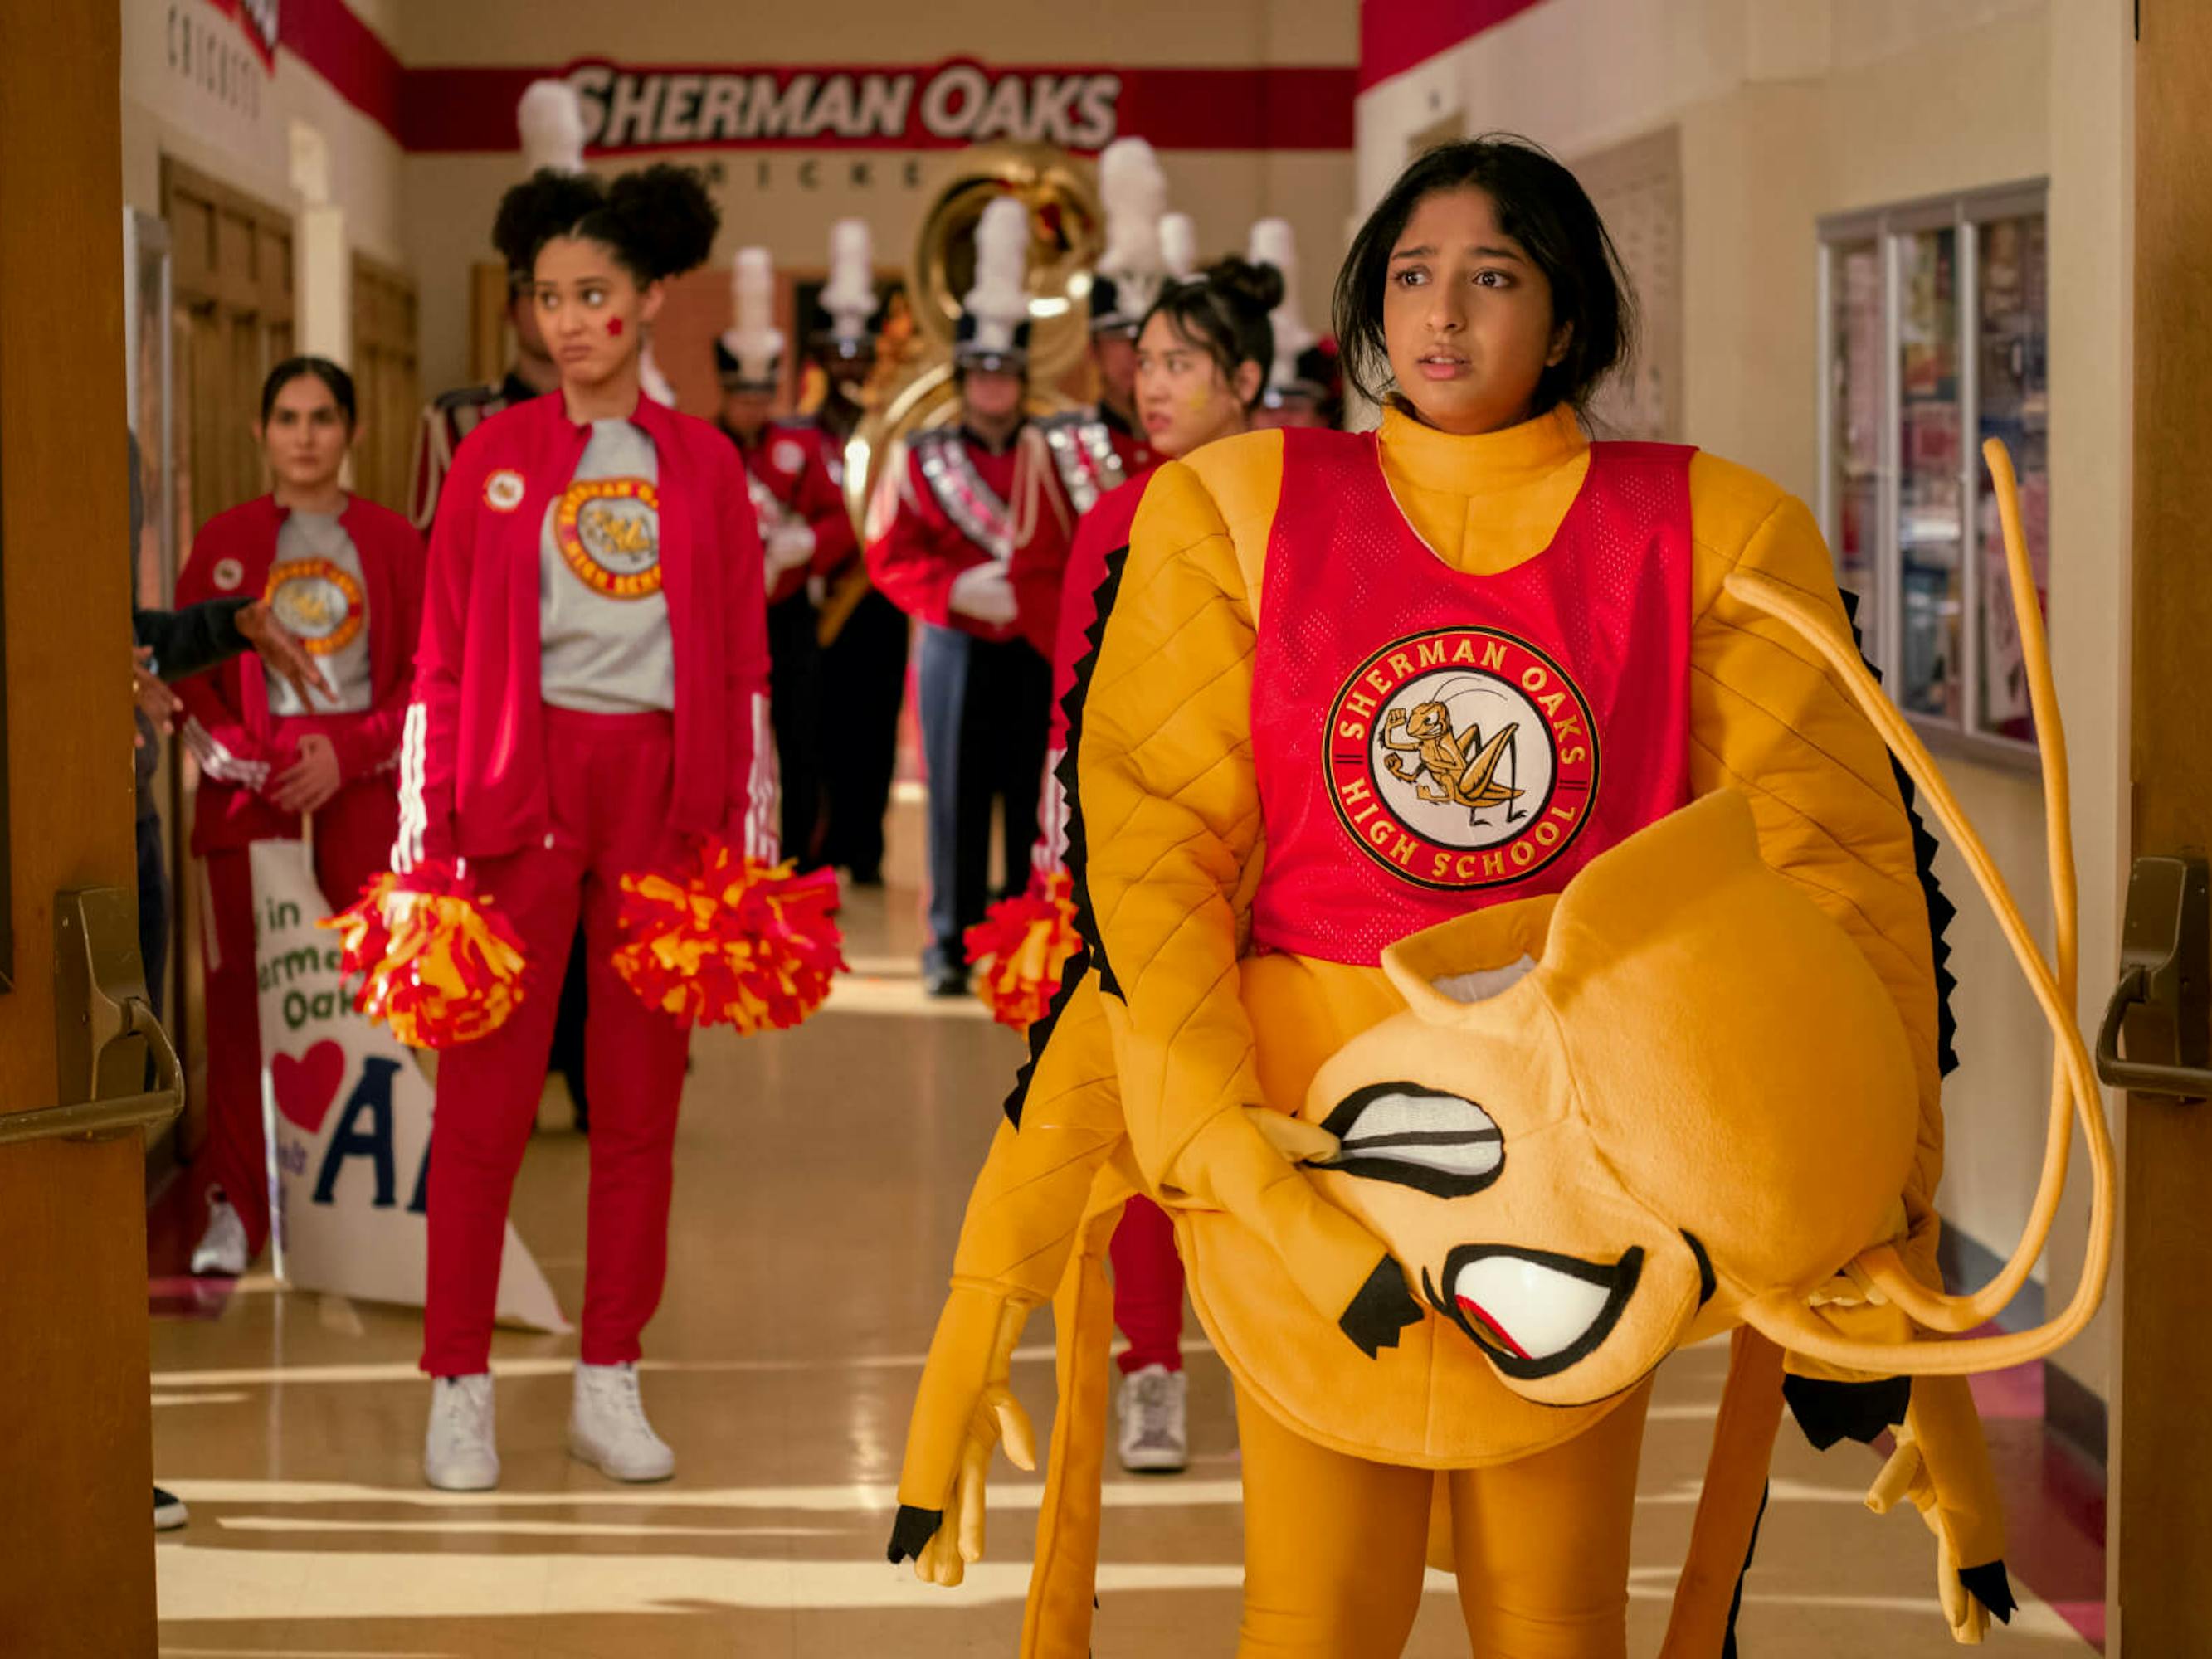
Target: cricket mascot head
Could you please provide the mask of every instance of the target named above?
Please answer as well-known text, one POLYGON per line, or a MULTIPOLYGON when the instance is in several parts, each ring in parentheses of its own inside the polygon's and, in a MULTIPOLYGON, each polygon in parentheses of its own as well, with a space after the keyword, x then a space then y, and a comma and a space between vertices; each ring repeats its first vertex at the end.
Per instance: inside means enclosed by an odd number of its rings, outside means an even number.
POLYGON ((1596 858, 1559 895, 1481 910, 1401 941, 1383 960, 1408 1009, 1347 1044, 1316 1075, 1302 1115, 1336 1137, 1336 1152, 1312 1167, 1329 1195, 1384 1240, 1419 1296, 1479 1347, 1509 1389, 1548 1406, 1594 1403, 1634 1386, 1677 1346, 1747 1322, 1797 1353, 1872 1375, 1954 1373, 2017 1363, 2056 1347, 2084 1325, 2100 1296, 2111 1245, 2112 1164, 2100 1099, 2073 1016, 2073 894, 2063 749, 2033 591, 2016 544, 2014 584, 2045 750, 2058 962, 2047 961, 1931 761, 1832 621, 1792 592, 1753 574, 1731 576, 1732 590, 1797 629, 1851 690, 1911 775, 1989 897, 2057 1037, 2045 1170, 2026 1236, 2006 1268, 1978 1294, 1947 1297, 1906 1273, 1896 1249, 1919 1110, 1906 1029, 1883 984, 1842 927, 1761 860, 1748 802, 1732 790, 1705 796, 1596 858), (1954 1340, 2005 1305, 2042 1249, 2063 1182, 2072 1116, 2085 1130, 2095 1184, 2088 1261, 2071 1304, 2036 1330, 1954 1340), (1893 1302, 1919 1329, 1905 1340, 1851 1339, 1825 1316, 1842 1279, 1863 1299, 1893 1302))

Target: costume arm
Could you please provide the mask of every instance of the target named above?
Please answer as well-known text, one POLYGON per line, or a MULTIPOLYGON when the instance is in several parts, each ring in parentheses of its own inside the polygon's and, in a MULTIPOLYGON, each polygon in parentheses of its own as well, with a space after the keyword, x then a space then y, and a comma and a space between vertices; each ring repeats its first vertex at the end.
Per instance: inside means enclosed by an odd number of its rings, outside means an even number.
POLYGON ((880 534, 872 538, 865 551, 870 578, 884 594, 909 615, 939 626, 950 626, 949 597, 957 567, 942 556, 939 516, 916 459, 908 451, 895 457, 899 470, 889 521, 880 534))
MULTIPOLYGON (((968 1202, 949 1293, 925 1367, 909 1425, 898 1490, 901 1508, 892 1559, 921 1555, 948 1512, 981 1507, 982 1468, 975 1466, 978 1445, 986 1462, 1002 1421, 985 1403, 1030 1310, 1053 1297, 1081 1235, 1099 1174, 1123 1139, 1121 1102, 1097 978, 1078 960, 1079 979, 1054 1016, 1032 1030, 1032 1051, 968 1202), (963 1477, 971 1490, 963 1501, 958 1492, 963 1477)), ((957 1582, 957 1554, 941 1549, 924 1558, 928 1576, 941 1583, 957 1582)))
MULTIPOLYGON (((1147 1185, 1168 1202, 1226 1211, 1269 1243, 1315 1306, 1341 1323, 1355 1313, 1363 1346, 1395 1340, 1398 1326, 1418 1317, 1399 1268, 1350 1214, 1328 1204, 1243 1112, 1266 1102, 1255 1071, 1253 1033, 1240 997, 1240 884, 1262 828, 1249 732, 1255 612, 1229 530, 1213 498, 1189 467, 1172 463, 1155 476, 1135 521, 1131 549, 1085 706, 1078 766, 1088 860, 1074 872, 1114 1029, 1131 1146, 1147 1185), (1395 1322, 1376 1331, 1377 1304, 1395 1322)), ((1248 448, 1249 465, 1280 453, 1248 448)))
MULTIPOLYGON (((1808 647, 1765 616, 1717 591, 1692 627, 1690 769, 1693 789, 1737 787, 1750 798, 1765 861, 1799 885, 1851 936, 1888 988, 1910 1038, 1922 1108, 1917 1143, 1905 1200, 1917 1235, 1931 1211, 1943 1153, 1937 1047, 1937 999, 1929 902, 1916 866, 1912 832, 1884 743, 1808 647)), ((1719 546, 1706 540, 1706 514, 1698 512, 1699 558, 1764 574, 1815 599, 1840 634, 1849 632, 1828 553, 1807 507, 1767 486, 1771 503, 1758 513, 1737 468, 1717 478, 1692 465, 1693 511, 1713 499, 1719 546), (1726 544, 1735 525, 1749 526, 1733 550, 1726 544)))

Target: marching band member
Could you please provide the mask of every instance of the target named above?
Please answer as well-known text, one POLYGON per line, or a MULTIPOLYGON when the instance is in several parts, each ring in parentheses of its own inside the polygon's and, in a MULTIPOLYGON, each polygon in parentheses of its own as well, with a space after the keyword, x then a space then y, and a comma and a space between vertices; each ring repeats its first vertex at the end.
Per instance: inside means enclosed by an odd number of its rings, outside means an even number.
POLYGON ((1342 395, 1334 351, 1306 324, 1297 289, 1297 262, 1294 230, 1286 220, 1269 219, 1257 222, 1251 229, 1249 258, 1255 263, 1268 264, 1284 274, 1285 296, 1273 316, 1277 352, 1255 425, 1262 428, 1289 427, 1335 427, 1341 416, 1342 395))
POLYGON ((422 540, 402 517, 343 489, 338 478, 356 426, 354 380, 327 359, 298 356, 276 365, 264 385, 258 434, 276 484, 273 492, 217 516, 201 528, 177 585, 180 606, 212 599, 264 597, 271 616, 303 641, 336 695, 326 702, 266 673, 261 659, 246 655, 174 686, 187 716, 184 736, 200 768, 191 849, 204 861, 210 909, 203 935, 208 1035, 208 1224, 192 1260, 193 1271, 240 1274, 264 1243, 270 1225, 250 844, 259 840, 298 838, 311 817, 316 876, 327 902, 343 905, 380 869, 398 819, 394 775, 423 584, 422 540))
POLYGON ((781 380, 784 340, 772 323, 774 274, 766 248, 739 249, 733 266, 734 326, 716 341, 715 353, 723 394, 720 422, 744 459, 748 489, 766 555, 768 633, 772 662, 771 709, 781 788, 781 845, 803 869, 811 868, 822 787, 821 657, 810 578, 824 577, 851 560, 858 542, 842 492, 827 466, 819 428, 802 421, 775 422, 770 417, 781 380))
MULTIPOLYGON (((898 715, 904 698, 911 624, 906 615, 869 581, 865 563, 856 554, 832 580, 823 625, 822 730, 836 736, 839 762, 823 769, 823 799, 827 817, 821 862, 844 869, 855 886, 880 885, 884 823, 896 761, 898 715)), ((825 395, 814 414, 824 467, 842 492, 846 485, 846 451, 866 411, 863 392, 877 359, 878 337, 872 320, 878 308, 870 228, 865 220, 846 219, 831 227, 830 277, 819 296, 819 305, 831 323, 811 341, 813 356, 825 376, 825 395)))
POLYGON ((643 1413, 635 1363, 665 1279, 673 1140, 690 1029, 630 992, 614 964, 623 878, 677 855, 691 836, 717 836, 762 859, 775 854, 762 552, 738 457, 720 431, 642 395, 639 351, 671 279, 700 264, 710 250, 719 216, 696 173, 661 165, 612 180, 544 170, 509 191, 501 216, 541 228, 530 262, 538 320, 561 372, 561 390, 484 422, 458 455, 432 544, 422 638, 402 760, 402 816, 392 867, 419 881, 460 868, 521 938, 524 995, 503 1024, 441 1054, 429 1178, 428 1269, 422 1369, 434 1380, 423 1468, 432 1486, 476 1491, 498 1483, 489 1347, 508 1200, 544 1079, 558 975, 581 916, 591 988, 587 1051, 594 1110, 586 1290, 568 1443, 572 1454, 618 1480, 665 1480, 675 1460, 643 1413))
POLYGON ((989 203, 976 229, 976 279, 957 325, 954 359, 962 407, 959 426, 922 431, 884 463, 885 526, 866 545, 869 574, 885 595, 921 623, 918 689, 928 786, 928 939, 922 967, 932 995, 963 995, 968 985, 964 933, 981 920, 988 899, 992 811, 1003 811, 1004 846, 1018 848, 1033 831, 1048 733, 1051 649, 1073 514, 1057 483, 1042 440, 1025 416, 1030 329, 1024 274, 1030 229, 1025 208, 1009 197, 989 203))
POLYGON ((1088 300, 1091 355, 1100 384, 1097 404, 1038 422, 1068 498, 1079 514, 1088 513, 1102 496, 1155 465, 1152 447, 1137 422, 1135 382, 1136 341, 1139 325, 1160 285, 1164 271, 1159 226, 1166 202, 1166 182, 1152 146, 1141 137, 1118 138, 1102 153, 1098 166, 1107 241, 1091 279, 1088 300))

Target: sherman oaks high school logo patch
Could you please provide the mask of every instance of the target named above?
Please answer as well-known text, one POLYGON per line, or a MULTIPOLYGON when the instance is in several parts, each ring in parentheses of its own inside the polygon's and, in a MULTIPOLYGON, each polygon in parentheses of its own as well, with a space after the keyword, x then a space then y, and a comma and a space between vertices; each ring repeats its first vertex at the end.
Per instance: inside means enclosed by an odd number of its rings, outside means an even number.
POLYGON ((1598 744, 1589 709, 1579 688, 1552 657, 1513 635, 1477 627, 1430 630, 1385 645, 1350 675, 1333 703, 1324 744, 1332 801, 1345 829, 1374 860, 1406 879, 1435 889, 1480 889, 1523 880, 1555 860, 1574 842, 1590 816, 1599 785, 1598 744))
POLYGON ((661 587, 657 489, 653 483, 636 477, 579 479, 571 483, 554 510, 554 530, 565 562, 578 578, 599 594, 618 600, 642 599, 659 592, 661 587))

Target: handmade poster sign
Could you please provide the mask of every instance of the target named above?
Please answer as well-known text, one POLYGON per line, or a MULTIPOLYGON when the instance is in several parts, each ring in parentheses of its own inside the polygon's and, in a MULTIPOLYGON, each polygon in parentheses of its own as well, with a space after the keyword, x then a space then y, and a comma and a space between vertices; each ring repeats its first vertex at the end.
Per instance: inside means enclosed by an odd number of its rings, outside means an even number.
MULTIPOLYGON (((427 1246, 425 1206, 434 1091, 406 1047, 355 1011, 339 971, 339 939, 315 924, 331 909, 319 889, 305 842, 267 840, 252 845, 271 1238, 276 1274, 286 1285, 416 1307, 424 1302, 427 1246)), ((507 1229, 496 1306, 500 1321, 557 1333, 569 1329, 550 1285, 510 1222, 507 1229)))

